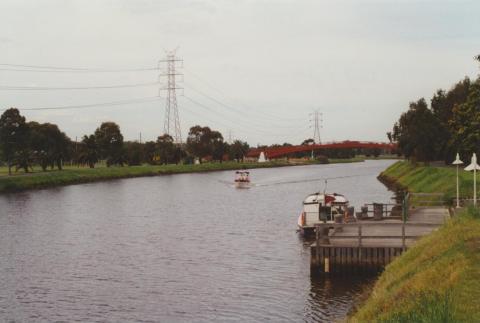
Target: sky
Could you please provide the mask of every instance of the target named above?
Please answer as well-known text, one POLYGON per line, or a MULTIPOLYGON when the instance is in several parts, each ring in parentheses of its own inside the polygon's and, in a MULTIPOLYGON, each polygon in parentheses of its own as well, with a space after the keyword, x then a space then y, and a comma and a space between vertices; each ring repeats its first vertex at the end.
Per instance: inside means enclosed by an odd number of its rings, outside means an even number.
POLYGON ((1 0, 0 5, 0 110, 16 106, 28 120, 55 123, 73 140, 92 133, 104 120, 118 123, 126 140, 153 140, 164 132, 166 78, 161 76, 167 51, 176 50, 176 56, 184 61, 177 64, 179 87, 177 97, 182 136, 185 141, 189 127, 199 124, 220 131, 226 139, 241 139, 252 145, 290 142, 295 145, 313 136, 312 112, 318 109, 323 115, 323 126, 320 130, 321 141, 355 140, 386 141, 386 134, 411 101, 424 97, 429 101, 437 88, 447 89, 466 76, 478 77, 480 65, 472 58, 480 53, 480 1, 408 1, 234 0, 41 0, 1 0), (53 70, 11 65, 44 66, 89 69, 94 71, 53 70), (134 84, 133 88, 92 88, 134 84), (70 107, 56 110, 23 110, 51 107, 70 107), (89 88, 72 90, 58 89, 66 87, 89 88), (104 104, 127 100, 122 104, 104 104))

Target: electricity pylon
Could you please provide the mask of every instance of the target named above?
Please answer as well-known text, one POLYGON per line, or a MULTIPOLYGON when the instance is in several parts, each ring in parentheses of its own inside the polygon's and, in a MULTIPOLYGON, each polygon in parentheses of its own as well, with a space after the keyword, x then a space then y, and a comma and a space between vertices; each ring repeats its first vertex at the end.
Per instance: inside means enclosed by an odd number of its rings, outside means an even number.
POLYGON ((175 78, 178 76, 183 76, 183 74, 177 72, 177 68, 183 68, 183 59, 176 58, 176 48, 175 50, 167 52, 166 59, 158 61, 158 67, 160 70, 161 64, 166 63, 167 66, 165 72, 161 73, 158 78, 167 76, 167 83, 165 87, 160 88, 160 91, 165 90, 167 91, 165 110, 164 133, 172 136, 175 143, 180 144, 182 143, 182 139, 176 93, 176 89, 184 89, 176 86, 179 81, 175 78))
POLYGON ((313 136, 314 143, 319 144, 321 143, 320 130, 321 127, 322 129, 323 116, 324 115, 317 110, 314 111, 314 112, 309 115, 314 118, 312 119, 310 119, 311 124, 313 122, 314 133, 313 136))

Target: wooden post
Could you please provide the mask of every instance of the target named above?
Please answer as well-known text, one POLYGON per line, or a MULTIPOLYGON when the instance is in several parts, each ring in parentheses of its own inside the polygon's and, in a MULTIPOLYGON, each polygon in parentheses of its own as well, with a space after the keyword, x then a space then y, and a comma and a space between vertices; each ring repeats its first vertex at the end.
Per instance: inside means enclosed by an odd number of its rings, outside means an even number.
POLYGON ((318 267, 320 263, 319 252, 320 248, 319 244, 320 238, 320 227, 318 225, 315 227, 316 233, 316 259, 317 265, 318 267))
POLYGON ((358 227, 358 247, 361 248, 362 246, 362 226, 359 222, 358 227))
POLYGON ((403 222, 402 227, 402 249, 404 252, 406 248, 405 229, 405 225, 403 222))

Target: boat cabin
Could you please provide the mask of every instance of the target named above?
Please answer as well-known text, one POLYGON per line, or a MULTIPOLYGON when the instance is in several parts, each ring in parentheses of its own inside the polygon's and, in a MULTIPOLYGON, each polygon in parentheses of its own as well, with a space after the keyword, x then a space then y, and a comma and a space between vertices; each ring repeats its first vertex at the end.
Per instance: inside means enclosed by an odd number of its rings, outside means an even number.
POLYGON ((302 230, 314 228, 315 224, 322 223, 333 223, 335 220, 335 215, 343 215, 346 213, 348 206, 348 201, 343 195, 335 193, 331 194, 315 193, 306 197, 303 202, 303 210, 299 218, 298 225, 302 230))

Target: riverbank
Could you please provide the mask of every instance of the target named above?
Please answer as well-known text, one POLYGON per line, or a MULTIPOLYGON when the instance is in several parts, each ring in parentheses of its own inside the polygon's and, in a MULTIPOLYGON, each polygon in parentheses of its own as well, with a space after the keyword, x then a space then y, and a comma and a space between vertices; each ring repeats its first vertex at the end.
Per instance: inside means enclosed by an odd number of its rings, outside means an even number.
MULTIPOLYGON (((445 166, 429 166, 419 165, 415 166, 406 161, 399 161, 389 167, 379 175, 379 179, 390 187, 395 187, 417 193, 421 192, 426 193, 444 193, 446 202, 451 202, 456 196, 456 168, 445 166)), ((459 171, 460 197, 469 198, 473 197, 473 176, 472 172, 464 171, 462 167, 459 171)), ((477 181, 480 179, 477 176, 477 181)))
MULTIPOLYGON (((458 215, 432 234, 421 239, 410 249, 388 265, 376 283, 368 298, 360 305, 348 320, 352 322, 467 322, 480 321, 480 249, 480 212, 474 208, 461 211, 458 215)), ((456 170, 445 167, 413 166, 405 162, 397 162, 379 175, 382 179, 387 180, 413 192, 444 192, 448 196, 454 196, 456 170)), ((463 186, 469 186, 467 174, 461 173, 463 186)), ((468 187, 464 187, 464 195, 470 192, 468 187)))
MULTIPOLYGON (((7 176, 7 171, 5 167, 0 171, 0 193, 5 193, 59 186, 125 178, 168 175, 175 174, 208 172, 230 170, 281 167, 316 164, 319 162, 310 160, 296 161, 279 160, 262 163, 240 163, 234 162, 210 163, 183 165, 149 165, 117 167, 99 167, 93 168, 66 167, 61 171, 56 170, 43 172, 38 169, 31 173, 18 173, 11 176, 7 176)), ((357 162, 364 161, 363 159, 347 159, 342 162, 357 162)))

